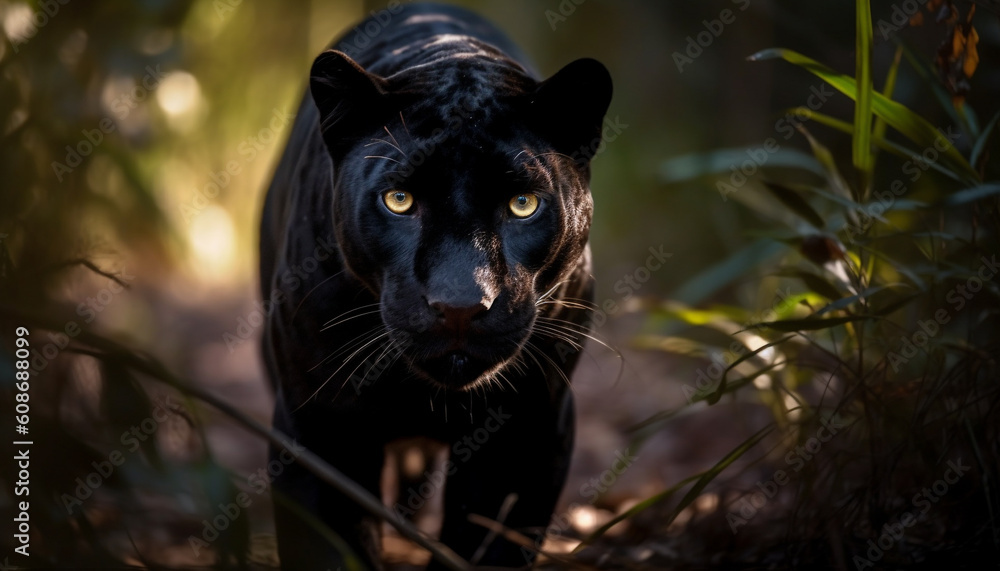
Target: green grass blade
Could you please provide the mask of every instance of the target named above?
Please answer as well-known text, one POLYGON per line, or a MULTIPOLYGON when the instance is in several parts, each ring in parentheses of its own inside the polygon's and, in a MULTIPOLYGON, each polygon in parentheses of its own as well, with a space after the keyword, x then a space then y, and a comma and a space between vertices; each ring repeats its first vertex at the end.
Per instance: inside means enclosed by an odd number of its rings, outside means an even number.
POLYGON ((668 499, 685 486, 693 481, 696 482, 663 523, 664 527, 670 524, 684 508, 685 508, 700 494, 702 490, 724 470, 773 431, 775 427, 773 423, 766 426, 738 446, 712 467, 704 472, 688 477, 667 489, 637 504, 609 521, 584 539, 573 551, 576 552, 601 537, 614 525, 668 499))
POLYGON ((817 229, 822 230, 826 225, 824 220, 802 196, 798 192, 793 189, 778 183, 766 181, 763 183, 773 195, 785 206, 790 210, 808 222, 817 229))
POLYGON ((899 47, 903 49, 903 54, 910 66, 930 89, 939 104, 959 127, 966 136, 974 141, 978 136, 973 124, 969 121, 967 116, 956 109, 951 96, 940 81, 938 72, 932 67, 927 59, 920 55, 898 35, 894 35, 894 40, 899 47))
POLYGON ((790 335, 766 344, 742 356, 727 366, 721 378, 719 386, 713 393, 709 394, 706 400, 710 406, 717 403, 726 391, 728 374, 736 367, 742 363, 756 356, 761 352, 767 349, 781 344, 795 337, 790 335))
MULTIPOLYGON (((902 60, 902 47, 897 47, 892 64, 890 65, 882 91, 882 95, 888 99, 892 99, 897 81, 899 68, 902 60)), ((876 117, 873 132, 873 142, 885 138, 887 127, 885 120, 880 117, 876 117)), ((877 148, 881 148, 877 144, 877 148)))
POLYGON ((837 288, 824 278, 814 273, 793 268, 779 271, 773 275, 784 277, 796 278, 800 280, 813 292, 826 298, 834 301, 843 297, 843 294, 837 288))
MULTIPOLYGON (((811 120, 844 133, 853 135, 854 129, 852 124, 821 113, 816 112, 806 107, 792 108, 788 112, 804 119, 811 120)), ((891 141, 881 136, 873 136, 873 143, 878 147, 904 159, 915 160, 920 157, 919 153, 891 141)), ((955 172, 941 165, 939 161, 927 163, 929 167, 957 181, 962 182, 964 178, 955 172)))
POLYGON ((861 202, 861 199, 855 196, 850 186, 841 174, 833 155, 828 148, 816 139, 801 123, 797 128, 806 138, 809 143, 815 157, 824 168, 826 177, 831 189, 846 199, 861 202))
POLYGON ((1000 117, 1000 112, 992 118, 984 129, 979 137, 976 141, 970 156, 970 163, 975 167, 979 162, 981 156, 1000 117))
POLYGON ((955 206, 977 201, 984 198, 995 195, 1000 194, 1000 183, 989 183, 957 192, 952 194, 941 203, 946 206, 955 206))
POLYGON ((763 322, 755 325, 751 328, 763 327, 782 332, 790 332, 813 331, 825 329, 853 322, 868 320, 873 318, 873 316, 867 315, 856 315, 851 316, 821 319, 811 318, 763 322))
MULTIPOLYGON (((931 148, 936 144, 944 147, 943 153, 950 164, 971 181, 979 181, 979 176, 969 163, 946 137, 940 134, 934 126, 919 115, 902 105, 878 93, 872 93, 872 110, 877 116, 881 117, 892 127, 907 137, 922 148, 931 148)), ((747 58, 751 61, 761 61, 771 59, 782 59, 799 66, 819 77, 836 89, 852 99, 856 98, 856 81, 851 77, 833 70, 808 57, 791 50, 780 48, 771 48, 759 52, 747 58)))
MULTIPOLYGON (((721 174, 730 176, 732 166, 738 168, 751 157, 747 154, 754 148, 731 148, 702 153, 695 153, 678 156, 667 160, 660 166, 660 179, 666 183, 675 183, 695 179, 703 176, 721 174)), ((805 170, 823 177, 823 170, 813 157, 799 150, 788 148, 783 148, 774 153, 768 153, 767 160, 759 165, 762 169, 775 168, 805 170)))
POLYGON ((866 194, 874 166, 871 143, 872 131, 872 106, 873 92, 872 69, 871 63, 873 39, 871 11, 869 0, 856 0, 856 63, 855 110, 854 121, 855 133, 852 143, 852 156, 853 164, 862 174, 864 194, 866 194))
POLYGON ((744 279, 747 273, 771 260, 787 250, 785 245, 768 240, 758 240, 734 253, 728 258, 700 272, 679 288, 671 298, 677 301, 691 306, 696 305, 716 292, 734 281, 744 279))

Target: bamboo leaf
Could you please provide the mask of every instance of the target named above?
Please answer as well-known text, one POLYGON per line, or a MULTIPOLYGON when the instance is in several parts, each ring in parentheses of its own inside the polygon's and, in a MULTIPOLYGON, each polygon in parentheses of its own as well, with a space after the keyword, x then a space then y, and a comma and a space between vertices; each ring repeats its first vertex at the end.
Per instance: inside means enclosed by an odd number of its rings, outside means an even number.
POLYGON ((764 345, 742 356, 729 365, 724 371, 718 388, 706 398, 709 405, 716 404, 726 391, 727 385, 727 379, 728 373, 740 364, 756 356, 761 352, 767 349, 785 342, 793 338, 793 336, 787 336, 780 339, 764 345))
POLYGON ((871 144, 872 134, 872 110, 873 88, 871 60, 873 40, 870 0, 856 0, 856 65, 855 112, 854 119, 855 135, 852 142, 852 157, 854 166, 862 173, 864 182, 862 186, 866 189, 871 177, 874 166, 871 144))
POLYGON ((775 273, 775 275, 786 277, 798 278, 813 292, 834 301, 843 297, 839 289, 837 288, 824 278, 814 273, 803 270, 791 269, 775 273))
POLYGON ((848 323, 869 320, 874 316, 864 315, 851 316, 822 319, 809 318, 758 323, 755 327, 763 327, 783 332, 789 332, 812 331, 826 329, 848 323))
POLYGON ((795 127, 806 137, 816 158, 824 168, 826 176, 831 188, 845 198, 852 200, 859 200, 854 195, 850 187, 840 173, 832 154, 827 147, 814 138, 808 130, 800 124, 795 127))
MULTIPOLYGON (((748 153, 753 148, 737 148, 733 149, 725 149, 704 153, 693 153, 672 158, 661 164, 660 177, 664 183, 674 183, 698 178, 703 176, 721 174, 730 174, 732 167, 738 169, 744 161, 753 160, 748 153)), ((822 176, 825 172, 813 157, 799 150, 782 148, 773 153, 768 153, 766 161, 758 165, 762 168, 778 168, 804 170, 822 176)))
POLYGON ((994 116, 983 130, 980 136, 976 141, 970 156, 970 163, 975 167, 979 162, 981 156, 1000 117, 1000 112, 994 116))
POLYGON ((941 203, 946 206, 955 206, 973 202, 1000 193, 1000 183, 989 183, 953 193, 941 203))
MULTIPOLYGON (((947 138, 941 135, 933 125, 914 112, 902 105, 878 93, 872 93, 872 109, 875 114, 882 118, 892 127, 923 148, 932 148, 935 144, 944 146, 943 154, 951 165, 956 168, 963 176, 973 181, 979 181, 978 174, 947 138)), ((833 70, 808 57, 791 50, 780 48, 771 48, 759 52, 749 57, 749 61, 761 61, 771 59, 782 59, 799 66, 819 77, 843 94, 855 100, 857 87, 854 78, 833 70)))
POLYGON ((742 443, 711 468, 701 473, 688 477, 667 489, 637 504, 609 521, 584 539, 574 551, 574 553, 603 536, 613 526, 651 507, 669 499, 678 491, 691 482, 696 482, 680 502, 674 509, 663 524, 665 526, 672 522, 682 510, 688 506, 714 478, 773 431, 776 426, 769 424, 742 443))
POLYGON ((759 240, 732 254, 729 258, 706 269, 696 275, 679 288, 672 298, 688 305, 695 305, 730 283, 745 276, 747 272, 757 267, 780 254, 786 247, 782 244, 767 240, 759 240))
POLYGON ((825 306, 816 312, 813 316, 819 316, 833 311, 837 311, 846 308, 862 299, 870 297, 876 293, 890 287, 908 287, 907 284, 899 283, 895 283, 869 288, 858 294, 837 300, 825 306))
MULTIPOLYGON (((897 46, 893 61, 888 71, 882 93, 888 99, 892 99, 897 81, 899 68, 902 60, 902 46, 897 46)), ((875 123, 872 136, 873 142, 885 138, 887 123, 881 117, 877 117, 875 123)))
MULTIPOLYGON (((930 162, 924 161, 917 152, 891 141, 881 136, 873 136, 873 143, 878 147, 904 159, 911 160, 917 160, 935 170, 957 181, 963 180, 960 175, 942 165, 938 161, 930 162)), ((786 111, 801 118, 811 120, 834 129, 853 136, 854 128, 852 124, 812 110, 806 107, 797 107, 786 111)))
POLYGON ((825 226, 825 221, 798 192, 788 187, 778 183, 765 181, 764 184, 780 202, 796 214, 808 222, 817 229, 822 230, 825 226))

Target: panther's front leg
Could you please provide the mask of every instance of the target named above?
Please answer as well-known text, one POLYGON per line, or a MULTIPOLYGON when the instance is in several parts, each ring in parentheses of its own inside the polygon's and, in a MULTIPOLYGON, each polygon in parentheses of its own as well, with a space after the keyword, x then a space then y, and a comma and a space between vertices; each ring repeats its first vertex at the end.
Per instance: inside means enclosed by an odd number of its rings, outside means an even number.
MULTIPOLYGON (((486 528, 469 520, 470 513, 495 521, 502 520, 503 525, 525 535, 537 546, 544 534, 566 479, 573 443, 574 416, 572 396, 567 387, 552 401, 523 406, 493 405, 480 415, 479 426, 456 438, 451 448, 450 471, 445 490, 445 516, 440 540, 475 565, 521 568, 529 567, 535 558, 531 551, 498 536, 484 546, 488 533, 486 528), (513 503, 509 512, 501 513, 509 497, 513 503)), ((429 569, 442 569, 436 564, 432 563, 429 569)), ((532 395, 521 395, 528 403, 532 395)))
MULTIPOLYGON (((346 563, 347 557, 357 557, 365 569, 380 569, 378 521, 354 502, 322 481, 281 450, 272 447, 269 453, 269 466, 280 466, 272 482, 275 499, 275 525, 282 569, 289 571, 324 571, 350 568, 346 563)), ((306 421, 290 426, 288 416, 278 413, 274 426, 287 434, 295 436, 298 443, 316 454, 377 497, 384 458, 381 443, 367 441, 364 434, 335 419, 325 418, 322 427, 310 427, 306 421)))

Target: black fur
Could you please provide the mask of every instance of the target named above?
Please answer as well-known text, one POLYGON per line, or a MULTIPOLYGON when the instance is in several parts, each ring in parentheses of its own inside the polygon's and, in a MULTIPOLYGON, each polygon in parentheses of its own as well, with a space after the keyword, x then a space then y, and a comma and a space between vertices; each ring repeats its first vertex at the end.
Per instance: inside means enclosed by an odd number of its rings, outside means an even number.
MULTIPOLYGON (((266 366, 278 393, 273 424, 377 495, 386 442, 416 434, 445 442, 451 448, 441 540, 469 560, 480 550, 479 565, 529 566, 531 554, 500 538, 481 550, 486 530, 467 521, 472 512, 495 520, 509 494, 517 499, 503 523, 533 538, 544 532, 564 482, 573 441, 573 407, 568 381, 585 333, 585 302, 592 295, 587 240, 592 213, 587 150, 593 147, 612 93, 605 67, 593 60, 577 60, 546 81, 539 81, 515 47, 496 29, 476 15, 454 7, 414 4, 379 13, 333 44, 353 52, 325 51, 313 64, 310 86, 267 196, 261 229, 261 277, 264 299, 271 301, 263 344, 266 366), (405 215, 391 213, 382 202, 383 193, 397 189, 411 193, 416 205, 405 215), (539 196, 539 210, 524 220, 511 215, 507 202, 521 193, 539 196)), ((292 462, 274 480, 279 551, 284 570, 336 569, 342 562, 337 544, 314 525, 320 521, 369 566, 378 566, 374 521, 361 509, 292 462)), ((288 459, 272 449, 272 460, 288 459)))

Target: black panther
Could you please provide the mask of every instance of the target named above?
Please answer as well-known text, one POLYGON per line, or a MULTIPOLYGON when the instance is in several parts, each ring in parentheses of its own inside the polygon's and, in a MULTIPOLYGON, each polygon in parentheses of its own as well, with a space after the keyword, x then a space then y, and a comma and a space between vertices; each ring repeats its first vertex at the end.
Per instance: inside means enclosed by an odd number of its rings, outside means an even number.
MULTIPOLYGON (((444 488, 444 517, 440 540, 476 565, 523 567, 532 564, 532 553, 468 520, 471 513, 492 519, 535 540, 544 534, 565 480, 573 442, 574 416, 569 379, 587 332, 586 321, 592 290, 588 236, 591 222, 590 163, 613 91, 606 67, 589 58, 575 61, 541 81, 520 51, 494 26, 471 12, 448 5, 396 4, 364 21, 332 46, 350 47, 350 55, 335 49, 319 54, 311 69, 310 84, 266 197, 260 235, 262 293, 270 303, 262 345, 267 371, 277 390, 273 424, 378 496, 386 442, 417 435, 443 442, 452 450, 444 488)), ((379 567, 376 522, 369 514, 293 462, 273 481, 279 554, 284 570, 335 569, 345 561, 346 547, 368 567, 379 567)), ((273 448, 272 460, 288 460, 273 448)))

